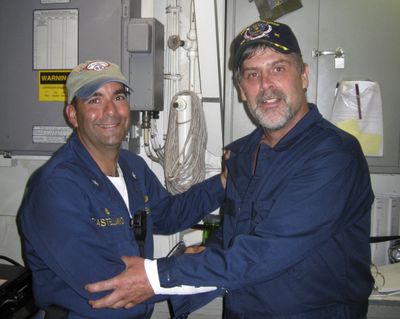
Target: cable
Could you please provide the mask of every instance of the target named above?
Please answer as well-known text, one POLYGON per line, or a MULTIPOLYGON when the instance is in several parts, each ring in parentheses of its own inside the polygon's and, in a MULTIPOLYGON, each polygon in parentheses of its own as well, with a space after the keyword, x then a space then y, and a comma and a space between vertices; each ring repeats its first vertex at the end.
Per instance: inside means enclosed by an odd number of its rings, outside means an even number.
POLYGON ((207 143, 207 129, 201 99, 194 92, 188 91, 180 91, 172 99, 169 117, 169 121, 167 135, 164 149, 165 151, 165 165, 164 169, 166 185, 169 192, 173 194, 183 193, 193 185, 203 181, 205 177, 205 155, 207 143), (178 117, 179 110, 174 106, 181 95, 189 95, 191 98, 191 114, 190 127, 185 141, 181 150, 179 150, 178 117))
POLYGON ((0 259, 4 260, 16 266, 19 266, 24 267, 16 261, 6 256, 0 255, 0 259))

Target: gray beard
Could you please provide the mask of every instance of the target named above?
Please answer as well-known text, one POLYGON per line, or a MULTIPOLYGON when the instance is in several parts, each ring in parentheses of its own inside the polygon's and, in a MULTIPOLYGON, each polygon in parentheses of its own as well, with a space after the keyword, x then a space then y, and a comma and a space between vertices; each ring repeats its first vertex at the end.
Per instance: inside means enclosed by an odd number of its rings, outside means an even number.
POLYGON ((254 109, 250 107, 250 112, 259 125, 263 127, 264 129, 272 131, 276 131, 281 129, 295 116, 296 112, 293 112, 293 108, 292 108, 288 105, 287 105, 284 110, 284 114, 283 115, 278 122, 275 122, 271 123, 268 119, 268 112, 269 111, 265 112, 260 108, 258 106, 254 109))

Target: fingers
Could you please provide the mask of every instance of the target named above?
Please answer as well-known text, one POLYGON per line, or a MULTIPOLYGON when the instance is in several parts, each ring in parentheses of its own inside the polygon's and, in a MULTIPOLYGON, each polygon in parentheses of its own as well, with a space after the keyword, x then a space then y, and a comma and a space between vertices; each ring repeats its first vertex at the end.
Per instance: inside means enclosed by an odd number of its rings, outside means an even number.
POLYGON ((226 160, 228 160, 230 157, 231 151, 229 150, 225 150, 223 155, 223 159, 226 160))
POLYGON ((107 280, 89 284, 88 283, 85 287, 85 289, 91 293, 101 292, 104 291, 111 290, 115 289, 116 286, 113 278, 107 280))
POLYGON ((142 258, 134 256, 121 256, 121 259, 124 263, 127 268, 132 262, 132 261, 141 260, 142 258))
POLYGON ((192 254, 198 253, 202 252, 205 248, 205 246, 190 246, 185 249, 185 253, 192 254))
POLYGON ((125 270, 118 275, 110 279, 86 285, 85 289, 92 293, 106 291, 112 291, 111 293, 97 300, 90 300, 89 303, 95 309, 107 307, 115 309, 124 308, 129 309, 149 298, 153 296, 154 292, 149 282, 145 271, 143 258, 131 256, 123 256, 121 258, 125 265, 125 270))
POLYGON ((135 306, 137 304, 130 302, 124 306, 125 309, 129 309, 135 306))
POLYGON ((118 309, 118 306, 123 307, 127 302, 123 303, 125 302, 122 300, 118 300, 121 298, 118 298, 117 293, 114 292, 106 296, 96 300, 90 300, 89 303, 92 307, 92 308, 97 309, 107 307, 111 308, 118 309))
POLYGON ((99 299, 95 300, 90 300, 89 303, 94 309, 104 308, 106 307, 115 309, 124 308, 128 309, 133 307, 144 300, 135 295, 128 294, 124 291, 118 290, 114 290, 113 292, 99 299))
POLYGON ((225 150, 223 156, 222 167, 222 171, 220 176, 221 178, 221 182, 224 188, 226 188, 226 183, 228 174, 228 170, 226 165, 225 162, 226 161, 230 158, 230 154, 231 154, 230 150, 225 150))
MULTIPOLYGON (((85 286, 85 289, 90 292, 93 293, 116 289, 121 283, 120 282, 120 281, 124 281, 123 279, 126 272, 126 269, 125 271, 118 275, 112 278, 94 283, 89 284, 85 286)), ((134 257, 122 256, 121 259, 124 263, 126 267, 125 269, 129 268, 127 267, 132 267, 136 265, 136 263, 143 263, 143 259, 138 257, 134 257)))
POLYGON ((126 308, 124 309, 129 309, 135 306, 141 302, 136 302, 124 299, 122 299, 118 301, 111 305, 111 308, 115 309, 126 308))
POLYGON ((116 301, 112 299, 107 299, 105 298, 107 297, 96 300, 90 300, 89 303, 92 307, 94 309, 98 309, 107 307, 110 308, 114 309, 118 309, 122 308, 129 309, 137 305, 138 304, 131 301, 125 300, 120 300, 116 301))
POLYGON ((118 309, 122 308, 129 309, 144 301, 154 295, 152 293, 134 294, 130 294, 128 295, 115 291, 114 292, 106 296, 96 300, 90 300, 89 303, 93 309, 105 308, 105 307, 114 309, 118 309))

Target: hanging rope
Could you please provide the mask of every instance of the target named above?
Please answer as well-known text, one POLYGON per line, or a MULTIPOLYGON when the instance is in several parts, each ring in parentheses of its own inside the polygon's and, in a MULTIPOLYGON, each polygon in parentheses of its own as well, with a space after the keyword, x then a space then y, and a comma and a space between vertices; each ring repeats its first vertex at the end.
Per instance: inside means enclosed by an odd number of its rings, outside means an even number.
POLYGON ((165 165, 164 169, 166 186, 169 192, 173 194, 183 193, 193 185, 203 181, 205 177, 205 155, 207 143, 207 131, 201 99, 194 93, 190 91, 181 91, 174 96, 171 102, 168 125, 167 135, 165 145, 165 165), (179 137, 178 130, 179 126, 178 119, 178 111, 176 107, 173 107, 177 100, 181 95, 187 95, 191 96, 191 114, 190 127, 183 148, 179 152, 179 137))

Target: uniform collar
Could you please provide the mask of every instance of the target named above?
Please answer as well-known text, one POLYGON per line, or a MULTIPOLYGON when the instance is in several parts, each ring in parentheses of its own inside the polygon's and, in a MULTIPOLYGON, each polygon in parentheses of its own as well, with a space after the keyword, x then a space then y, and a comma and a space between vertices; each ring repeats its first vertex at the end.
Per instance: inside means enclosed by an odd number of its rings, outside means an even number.
MULTIPOLYGON (((305 115, 278 143, 274 148, 275 151, 281 151, 286 149, 292 145, 300 136, 312 126, 321 120, 322 116, 318 110, 317 106, 315 104, 309 103, 309 111, 305 115)), ((225 147, 228 150, 230 150, 234 153, 246 153, 248 152, 253 153, 255 149, 259 144, 263 136, 264 132, 261 127, 257 127, 252 133, 233 142, 225 147)))
MULTIPOLYGON (((69 145, 74 150, 75 156, 79 158, 82 162, 87 164, 86 166, 90 168, 92 172, 96 174, 99 177, 104 177, 106 176, 101 170, 95 161, 87 150, 81 142, 74 131, 69 138, 69 145)), ((120 149, 118 163, 123 173, 124 174, 128 174, 128 171, 133 178, 134 179, 138 178, 135 173, 130 167, 128 162, 124 158, 123 154, 120 149)))
POLYGON ((85 166, 89 167, 98 174, 104 175, 97 164, 88 151, 84 146, 76 133, 77 132, 73 132, 70 137, 69 142, 70 146, 73 150, 75 154, 82 162, 88 164, 85 166))
MULTIPOLYGON (((79 139, 75 131, 71 136, 68 143, 74 153, 74 156, 79 159, 79 163, 83 163, 86 175, 93 183, 101 188, 105 189, 116 194, 117 190, 113 187, 111 182, 105 174, 101 170, 79 139)), ((135 186, 137 180, 137 176, 129 164, 129 161, 124 157, 124 153, 120 150, 118 162, 122 171, 128 192, 129 204, 132 212, 139 208, 142 209, 145 207, 146 196, 140 188, 139 186, 135 186)), ((125 208, 126 206, 121 197, 119 204, 125 208)), ((108 195, 105 195, 105 200, 109 200, 108 195)))

